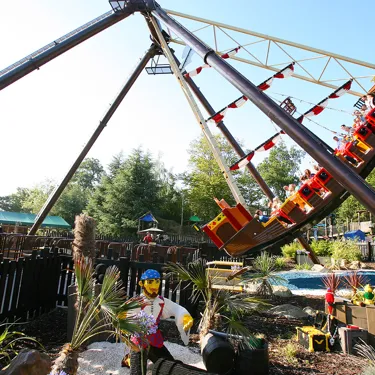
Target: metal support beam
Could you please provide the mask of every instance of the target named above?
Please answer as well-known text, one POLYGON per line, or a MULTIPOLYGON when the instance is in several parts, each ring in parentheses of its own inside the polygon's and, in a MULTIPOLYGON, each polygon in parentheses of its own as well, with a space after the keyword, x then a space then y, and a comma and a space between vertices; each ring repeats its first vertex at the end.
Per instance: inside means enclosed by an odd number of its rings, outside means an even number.
POLYGON ((106 113, 93 134, 66 175, 61 182, 51 194, 38 214, 32 227, 29 233, 30 235, 34 235, 58 199, 80 165, 111 118, 134 83, 151 58, 160 53, 159 47, 153 44, 152 44, 140 61, 135 69, 106 113))
POLYGON ((259 108, 322 166, 326 168, 341 185, 352 194, 371 212, 375 214, 375 190, 363 179, 318 143, 319 138, 306 132, 305 127, 298 122, 275 103, 252 83, 234 68, 216 54, 212 49, 208 47, 186 29, 167 14, 164 10, 159 7, 151 13, 169 28, 197 53, 204 61, 216 70, 259 108))
POLYGON ((221 154, 215 138, 212 134, 198 106, 193 97, 185 80, 178 67, 170 49, 155 18, 151 17, 151 21, 164 52, 165 57, 167 58, 185 96, 199 124, 212 152, 215 159, 221 171, 236 202, 241 204, 246 208, 248 208, 245 201, 230 170, 221 154))
MULTIPOLYGON (((184 77, 187 83, 209 115, 213 116, 216 112, 211 105, 200 89, 190 77, 184 77)), ((264 193, 271 202, 275 196, 261 176, 255 167, 250 161, 246 166, 252 176, 258 184, 264 193)), ((245 153, 241 147, 226 126, 222 120, 217 126, 240 158, 244 157, 245 153)), ((181 64, 175 55, 174 55, 176 61, 179 66, 181 64)))
POLYGON ((49 44, 5 69, 0 72, 0 90, 1 90, 50 61, 55 58, 86 40, 111 26, 124 19, 133 13, 132 9, 128 9, 127 11, 115 13, 109 12, 86 24, 66 35, 49 44))

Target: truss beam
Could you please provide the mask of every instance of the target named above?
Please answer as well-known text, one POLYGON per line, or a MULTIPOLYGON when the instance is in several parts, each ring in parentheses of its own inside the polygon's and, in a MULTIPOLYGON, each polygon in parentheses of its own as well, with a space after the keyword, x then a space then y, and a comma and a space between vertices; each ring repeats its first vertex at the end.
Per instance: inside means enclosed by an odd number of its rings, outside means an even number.
MULTIPOLYGON (((334 89, 339 87, 328 82, 333 82, 334 79, 323 78, 325 77, 328 65, 335 63, 343 74, 342 78, 336 80, 346 80, 352 77, 363 91, 362 93, 354 90, 349 91, 350 95, 361 96, 367 91, 357 79, 368 78, 375 75, 375 64, 352 58, 320 49, 297 43, 276 37, 214 21, 170 10, 165 10, 168 14, 198 22, 203 24, 204 26, 195 31, 198 31, 206 26, 211 26, 213 31, 212 35, 214 39, 215 49, 215 53, 222 54, 224 50, 220 50, 220 44, 217 37, 217 30, 219 30, 227 36, 234 43, 233 47, 241 46, 246 53, 254 59, 254 60, 236 56, 232 59, 258 67, 274 71, 277 71, 277 66, 295 61, 306 75, 302 75, 294 74, 293 77, 334 89), (310 70, 303 66, 301 63, 312 59, 327 59, 325 66, 317 74, 313 74, 310 70), (372 70, 369 75, 356 76, 356 74, 351 73, 349 68, 343 67, 342 61, 372 70), (301 59, 293 57, 293 53, 289 53, 283 47, 286 46, 293 47, 297 49, 319 55, 308 58, 301 59), (232 31, 261 39, 254 42, 245 44, 240 43, 233 37, 226 32, 232 31), (257 57, 257 54, 246 48, 249 45, 265 42, 265 49, 266 55, 265 59, 257 57), (281 61, 277 63, 268 64, 272 55, 272 46, 281 51, 282 51, 288 61, 281 61)), ((178 38, 172 38, 171 41, 180 44, 185 44, 178 38)))

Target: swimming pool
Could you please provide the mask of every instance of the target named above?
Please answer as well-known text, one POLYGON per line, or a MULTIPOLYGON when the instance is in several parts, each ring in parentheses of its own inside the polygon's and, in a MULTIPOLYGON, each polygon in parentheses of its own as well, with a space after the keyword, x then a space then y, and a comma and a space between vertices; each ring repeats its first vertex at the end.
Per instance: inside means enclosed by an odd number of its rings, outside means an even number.
MULTIPOLYGON (((325 291, 325 287, 321 279, 328 274, 308 271, 288 271, 278 273, 277 275, 282 277, 286 280, 277 283, 278 285, 282 285, 287 287, 294 293, 299 294, 302 292, 306 292, 320 290, 323 294, 325 291)), ((371 285, 375 285, 375 271, 360 271, 359 274, 363 275, 366 279, 371 285)), ((341 279, 345 276, 350 272, 344 271, 336 273, 341 279)))

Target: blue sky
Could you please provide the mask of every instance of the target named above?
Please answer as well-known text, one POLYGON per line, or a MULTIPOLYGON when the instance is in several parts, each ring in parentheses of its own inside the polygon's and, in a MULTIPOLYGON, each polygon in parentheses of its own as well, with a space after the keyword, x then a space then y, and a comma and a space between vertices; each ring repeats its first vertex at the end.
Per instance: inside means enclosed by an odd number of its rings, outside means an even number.
MULTIPOLYGON (((46 179, 57 180, 61 179, 93 132, 121 86, 150 43, 147 27, 141 15, 134 15, 81 44, 0 92, 0 116, 2 167, 0 195, 10 194, 19 186, 29 187, 46 179)), ((364 11, 358 11, 350 1, 290 1, 282 3, 274 1, 265 2, 240 0, 235 2, 206 0, 175 1, 161 0, 160 4, 166 8, 233 25, 366 61, 373 62, 372 40, 366 25, 372 25, 375 4, 367 3, 364 11)), ((178 173, 187 168, 189 143, 200 135, 200 130, 182 93, 173 76, 148 76, 143 73, 88 155, 99 158, 105 166, 114 155, 122 150, 126 154, 139 145, 151 151, 156 158, 159 154, 167 167, 178 173)), ((109 10, 111 6, 104 0, 51 2, 44 0, 29 2, 2 2, 0 6, 0 39, 1 43, 0 70, 57 38, 109 10)), ((254 148, 275 132, 273 125, 253 104, 247 103, 244 107, 227 113, 226 125, 247 148, 254 148)), ((212 69, 207 69, 195 80, 217 110, 239 96, 238 91, 232 87, 212 69)), ((316 104, 333 90, 292 79, 275 81, 268 94, 280 99, 274 92, 297 97, 316 104)), ((325 126, 337 130, 342 123, 351 123, 352 117, 344 112, 327 110, 314 119, 325 126)), ((273 73, 236 62, 230 62, 257 85, 273 73)), ((356 98, 348 95, 328 105, 351 113, 356 98)), ((306 122, 310 129, 333 145, 332 134, 306 122)), ((310 105, 296 101, 299 112, 304 112, 310 105)), ((202 63, 197 56, 189 68, 198 66, 202 63)), ((195 27, 194 22, 184 22, 187 27, 195 27)), ((372 85, 368 79, 363 82, 368 89, 372 85)), ((181 47, 176 47, 177 54, 181 54, 181 47)), ((293 143, 285 136, 287 144, 293 143)))

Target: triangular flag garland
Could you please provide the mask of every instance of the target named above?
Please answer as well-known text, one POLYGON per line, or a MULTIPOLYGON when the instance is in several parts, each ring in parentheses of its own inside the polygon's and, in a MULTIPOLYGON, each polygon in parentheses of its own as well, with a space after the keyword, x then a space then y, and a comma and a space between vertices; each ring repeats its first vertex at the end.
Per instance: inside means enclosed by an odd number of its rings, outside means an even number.
POLYGON ((307 111, 296 120, 301 123, 305 117, 310 117, 318 115, 327 107, 329 100, 329 99, 333 99, 341 97, 351 89, 352 79, 351 79, 334 91, 334 92, 307 111))
POLYGON ((251 151, 243 157, 230 167, 230 170, 233 171, 240 169, 246 166, 252 159, 255 153, 256 152, 260 152, 268 150, 275 146, 281 138, 281 134, 285 134, 285 132, 284 131, 280 131, 264 142, 254 150, 251 151))
MULTIPOLYGON (((211 68, 211 66, 207 64, 205 64, 197 68, 190 72, 184 74, 184 76, 188 78, 191 77, 195 76, 201 73, 201 71, 205 68, 211 68)), ((222 55, 221 54, 221 58, 226 59, 230 58, 236 55, 240 49, 242 47, 238 47, 234 49, 222 55)))
MULTIPOLYGON (((290 77, 294 71, 294 64, 296 63, 292 63, 284 68, 262 83, 257 86, 261 91, 267 90, 272 84, 275 77, 281 79, 290 77)), ((225 115, 228 108, 238 108, 245 104, 248 99, 246 96, 242 96, 237 99, 206 120, 207 121, 213 120, 217 124, 222 121, 225 115)))

